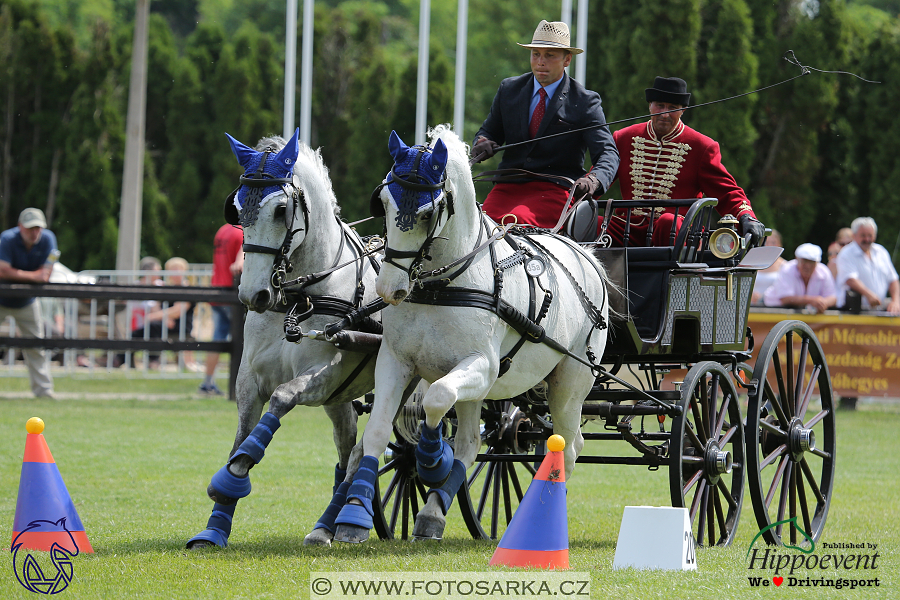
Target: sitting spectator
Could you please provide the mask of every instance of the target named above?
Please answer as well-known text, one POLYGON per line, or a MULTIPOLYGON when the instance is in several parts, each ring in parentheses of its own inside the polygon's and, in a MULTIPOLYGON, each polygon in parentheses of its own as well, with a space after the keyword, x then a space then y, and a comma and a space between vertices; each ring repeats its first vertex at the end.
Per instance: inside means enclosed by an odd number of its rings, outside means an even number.
POLYGON ((795 259, 786 263, 779 273, 775 281, 765 292, 764 301, 766 306, 809 307, 820 313, 835 305, 836 299, 834 281, 828 268, 821 263, 822 252, 820 247, 809 243, 803 243, 795 250, 795 259))
POLYGON ((877 225, 872 217, 859 217, 852 222, 853 241, 844 248, 837 257, 838 265, 838 305, 842 307, 847 303, 847 298, 850 292, 858 294, 861 298, 861 309, 866 310, 885 310, 893 314, 900 314, 900 282, 888 251, 875 241, 877 234, 877 225))
MULTIPOLYGON (((782 256, 779 256, 771 266, 765 269, 758 271, 751 299, 752 304, 763 304, 763 300, 765 292, 777 278, 779 273, 787 262, 782 256)), ((777 230, 773 228, 765 243, 766 246, 783 247, 783 242, 780 234, 777 230)))
MULTIPOLYGON (((170 338, 181 339, 182 323, 182 317, 184 317, 184 340, 193 340, 192 332, 193 328, 193 317, 196 304, 191 302, 175 302, 169 309, 169 314, 174 317, 173 328, 168 332, 170 338)), ((173 257, 165 262, 165 271, 172 272, 187 272, 190 264, 182 257, 173 257)), ((184 367, 191 371, 198 372, 203 369, 195 362, 193 351, 183 351, 184 367)), ((170 274, 167 278, 167 285, 174 286, 186 286, 190 283, 185 276, 170 274)))
POLYGON ((828 263, 827 265, 835 279, 837 278, 837 256, 841 249, 853 241, 852 232, 850 228, 844 227, 837 232, 835 239, 828 247, 828 263))

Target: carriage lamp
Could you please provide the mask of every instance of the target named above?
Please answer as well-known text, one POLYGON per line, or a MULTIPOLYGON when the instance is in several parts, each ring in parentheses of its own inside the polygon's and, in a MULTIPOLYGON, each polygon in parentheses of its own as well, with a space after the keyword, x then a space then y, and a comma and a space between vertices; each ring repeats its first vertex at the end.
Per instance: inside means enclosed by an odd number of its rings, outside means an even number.
POLYGON ((729 214, 722 217, 717 223, 717 229, 711 234, 709 240, 710 250, 718 259, 727 259, 733 257, 740 249, 741 243, 741 239, 737 233, 736 229, 738 222, 736 218, 729 214))

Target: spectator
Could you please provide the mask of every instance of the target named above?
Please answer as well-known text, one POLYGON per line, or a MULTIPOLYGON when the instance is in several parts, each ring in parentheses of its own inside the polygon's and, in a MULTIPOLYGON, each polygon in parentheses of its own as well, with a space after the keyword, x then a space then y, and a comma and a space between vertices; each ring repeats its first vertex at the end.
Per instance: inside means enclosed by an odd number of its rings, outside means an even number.
POLYGON ((765 306, 808 307, 820 313, 835 305, 836 299, 834 281, 828 268, 821 263, 822 252, 820 247, 809 243, 803 243, 795 250, 795 259, 786 263, 779 273, 774 283, 766 290, 764 298, 765 306))
MULTIPOLYGON (((8 282, 33 283, 41 284, 49 281, 53 265, 59 257, 55 235, 48 229, 44 213, 38 208, 27 208, 19 214, 17 226, 0 233, 0 280, 8 282)), ((41 305, 33 297, 15 298, 0 297, 0 322, 9 316, 13 317, 23 337, 43 339, 41 305)), ((22 350, 29 375, 32 392, 36 397, 54 398, 53 380, 50 373, 48 355, 45 349, 29 348, 22 350)))
POLYGON ((530 50, 531 72, 502 81, 493 101, 490 112, 474 138, 472 156, 477 161, 492 157, 500 144, 517 145, 504 152, 499 168, 516 170, 515 177, 504 177, 504 182, 497 182, 486 197, 483 207, 486 214, 499 223, 508 214, 515 215, 518 223, 550 228, 555 226, 567 204, 570 189, 558 183, 566 178, 574 181, 574 200, 598 196, 607 190, 614 179, 619 162, 619 157, 603 113, 600 96, 569 76, 565 70, 574 55, 582 53, 582 49, 571 47, 568 25, 564 22, 549 22, 542 20, 537 26, 530 44, 518 44, 530 50), (586 173, 584 166, 586 150, 591 152, 591 167, 586 173), (546 138, 552 135, 578 130, 582 133, 546 138), (521 143, 535 138, 533 143, 521 143))
MULTIPOLYGON (((242 250, 243 234, 241 227, 225 224, 217 232, 214 239, 214 247, 212 285, 219 287, 232 287, 235 283, 235 279, 243 270, 244 254, 242 250)), ((227 341, 230 336, 232 307, 228 305, 211 304, 214 326, 213 341, 227 341)), ((224 395, 215 383, 214 376, 219 359, 219 353, 209 352, 206 357, 205 372, 205 378, 199 387, 201 393, 209 395, 224 395)))
POLYGON ((847 303, 848 293, 852 291, 861 297, 861 309, 866 310, 885 310, 894 315, 900 314, 900 282, 889 253, 884 247, 875 242, 877 235, 877 225, 872 217, 859 217, 852 222, 853 241, 841 250, 837 258, 838 266, 838 305, 842 307, 847 303))
MULTIPOLYGON (((165 317, 170 329, 174 322, 160 307, 159 301, 148 300, 140 302, 128 302, 131 308, 130 339, 162 339, 162 322, 165 317)), ((157 258, 150 256, 146 256, 139 262, 139 270, 144 273, 138 281, 142 285, 163 286, 164 282, 158 273, 163 267, 157 258)), ((150 368, 159 368, 159 352, 149 352, 148 359, 150 368)), ((116 358, 117 366, 125 363, 126 354, 119 354, 116 358)))
POLYGON ((828 267, 832 273, 832 275, 836 280, 837 276, 837 256, 842 248, 853 241, 851 228, 843 227, 837 233, 835 239, 828 247, 828 267))
MULTIPOLYGON (((184 332, 185 340, 192 340, 193 320, 195 303, 189 302, 175 302, 169 309, 169 313, 174 319, 172 328, 169 332, 170 337, 179 338, 182 330, 182 316, 184 320, 184 332)), ((173 257, 165 262, 165 272, 187 272, 190 264, 183 258, 179 257, 173 257)), ((188 370, 197 372, 203 370, 194 360, 193 351, 183 351, 184 364, 188 370)), ((167 284, 171 286, 186 286, 190 284, 185 276, 170 274, 167 278, 167 284)))
MULTIPOLYGON (((778 275, 787 262, 782 256, 779 256, 771 266, 763 270, 757 272, 754 288, 751 298, 751 303, 756 304, 763 304, 765 293, 778 277, 778 275)), ((781 235, 774 227, 766 240, 765 246, 783 247, 783 243, 781 235)))

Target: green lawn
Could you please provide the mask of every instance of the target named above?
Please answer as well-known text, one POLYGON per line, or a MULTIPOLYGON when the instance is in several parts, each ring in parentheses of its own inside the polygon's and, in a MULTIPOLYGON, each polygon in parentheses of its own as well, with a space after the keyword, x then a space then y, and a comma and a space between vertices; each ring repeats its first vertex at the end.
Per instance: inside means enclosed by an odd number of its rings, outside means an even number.
MULTIPOLYGON (((285 419, 262 463, 252 471, 253 493, 238 506, 228 550, 190 552, 183 549, 186 539, 203 529, 212 506, 204 491, 211 475, 223 464, 232 445, 237 416, 233 402, 195 397, 196 380, 152 381, 104 374, 91 377, 58 377, 57 390, 78 396, 58 402, 31 399, 17 378, 0 378, 5 395, 0 401, 0 521, 8 541, 12 530, 27 418, 39 415, 46 423, 44 434, 96 552, 74 560, 75 580, 58 598, 308 598, 309 573, 363 571, 487 571, 494 544, 470 540, 455 506, 450 512, 445 539, 439 543, 379 542, 327 549, 302 547, 302 539, 328 502, 335 459, 328 420, 319 409, 298 409, 285 419), (17 397, 8 390, 21 386, 23 393, 17 397), (139 400, 141 393, 156 400, 139 400)), ((866 542, 879 544, 878 570, 866 572, 827 570, 809 576, 840 577, 879 576, 881 587, 867 590, 749 587, 746 551, 757 529, 747 496, 736 543, 729 549, 699 549, 697 573, 654 572, 612 569, 620 519, 624 505, 669 505, 667 472, 631 467, 581 465, 567 485, 571 569, 591 572, 592 597, 677 598, 900 598, 897 548, 900 541, 898 465, 900 406, 865 405, 858 412, 838 414, 837 485, 822 542, 866 542)), ((0 578, 0 598, 33 598, 15 579, 11 557, 0 578)))

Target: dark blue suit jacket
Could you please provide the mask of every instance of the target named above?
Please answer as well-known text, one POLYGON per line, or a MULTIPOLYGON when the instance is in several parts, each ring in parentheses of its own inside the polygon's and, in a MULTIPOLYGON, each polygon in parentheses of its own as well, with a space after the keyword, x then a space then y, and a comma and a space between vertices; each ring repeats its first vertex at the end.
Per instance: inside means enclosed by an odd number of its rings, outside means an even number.
MULTIPOLYGON (((585 175, 584 162, 586 149, 590 151, 592 164, 591 172, 598 178, 602 187, 597 194, 607 191, 616 175, 619 163, 619 154, 608 127, 596 127, 590 130, 526 144, 503 151, 499 169, 523 169, 538 173, 565 176, 575 180, 585 175)), ((533 87, 533 76, 530 72, 520 76, 503 79, 493 101, 490 113, 474 138, 486 137, 502 145, 528 140, 529 105, 533 87)), ((537 134, 538 139, 543 136, 606 123, 599 94, 586 88, 577 81, 564 74, 563 79, 549 103, 537 134)))

